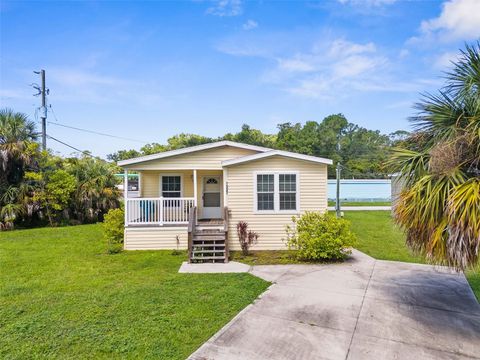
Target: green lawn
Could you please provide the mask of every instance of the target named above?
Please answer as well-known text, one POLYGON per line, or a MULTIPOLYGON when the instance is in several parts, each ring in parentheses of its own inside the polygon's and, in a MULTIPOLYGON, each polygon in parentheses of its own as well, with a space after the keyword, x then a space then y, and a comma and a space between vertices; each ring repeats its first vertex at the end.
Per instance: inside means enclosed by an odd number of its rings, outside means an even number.
POLYGON ((248 274, 226 274, 222 275, 178 274, 178 269, 186 254, 172 255, 170 251, 149 251, 125 252, 115 255, 106 255, 101 239, 100 225, 84 225, 72 227, 49 228, 0 232, 0 358, 135 358, 184 359, 268 287, 269 283, 248 274))
MULTIPOLYGON (((391 206, 391 202, 389 201, 360 201, 356 202, 346 201, 345 202, 341 201, 341 206, 391 206)), ((335 201, 328 201, 328 206, 335 206, 335 201)))
POLYGON ((241 251, 230 251, 230 260, 237 261, 251 265, 258 265, 299 264, 311 264, 312 262, 303 261, 296 258, 296 251, 292 250, 262 250, 260 251, 252 251, 246 256, 243 255, 241 251))
MULTIPOLYGON (((424 259, 411 253, 406 246, 404 235, 394 224, 389 211, 346 211, 345 218, 351 221, 353 231, 357 234, 358 240, 357 248, 361 251, 377 259, 419 263, 425 263, 424 259)), ((480 303, 480 268, 464 272, 477 298, 480 303)))

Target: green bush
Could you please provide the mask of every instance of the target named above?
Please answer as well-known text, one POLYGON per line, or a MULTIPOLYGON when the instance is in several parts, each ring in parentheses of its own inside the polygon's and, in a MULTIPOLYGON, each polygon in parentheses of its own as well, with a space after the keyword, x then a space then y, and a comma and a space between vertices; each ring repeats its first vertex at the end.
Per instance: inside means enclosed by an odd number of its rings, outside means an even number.
POLYGON ((320 260, 334 260, 343 259, 351 252, 350 248, 356 243, 356 237, 350 230, 350 223, 344 219, 339 219, 327 213, 313 212, 305 212, 301 217, 293 217, 293 226, 287 226, 287 244, 289 248, 297 250, 297 256, 299 260, 317 261, 320 260))
POLYGON ((103 227, 104 237, 107 243, 107 252, 112 254, 113 253, 117 253, 121 251, 123 247, 124 235, 124 213, 123 209, 118 208, 116 209, 111 209, 104 217, 103 227))

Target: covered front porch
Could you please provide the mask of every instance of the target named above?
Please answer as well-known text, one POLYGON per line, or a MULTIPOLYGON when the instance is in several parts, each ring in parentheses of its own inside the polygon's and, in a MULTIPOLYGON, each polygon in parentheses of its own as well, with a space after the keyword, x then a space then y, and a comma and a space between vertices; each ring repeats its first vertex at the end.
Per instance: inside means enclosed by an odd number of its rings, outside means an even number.
MULTIPOLYGON (((218 219, 224 219, 224 208, 227 204, 226 170, 193 169, 183 170, 161 170, 149 169, 136 171, 139 175, 139 197, 130 197, 128 192, 124 192, 125 202, 125 226, 184 226, 188 224, 191 214, 195 214, 195 221, 218 219)), ((129 173, 125 169, 124 176, 124 183, 126 184, 129 173)))

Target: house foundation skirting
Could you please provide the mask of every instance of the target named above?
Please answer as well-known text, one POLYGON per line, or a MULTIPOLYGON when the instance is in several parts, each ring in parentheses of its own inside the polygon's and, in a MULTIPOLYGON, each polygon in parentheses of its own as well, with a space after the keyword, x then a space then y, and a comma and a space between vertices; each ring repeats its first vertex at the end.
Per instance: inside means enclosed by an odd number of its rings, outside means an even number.
POLYGON ((142 227, 130 226, 125 228, 124 237, 124 250, 148 250, 177 249, 182 250, 187 249, 188 243, 188 231, 187 226, 156 226, 142 227))

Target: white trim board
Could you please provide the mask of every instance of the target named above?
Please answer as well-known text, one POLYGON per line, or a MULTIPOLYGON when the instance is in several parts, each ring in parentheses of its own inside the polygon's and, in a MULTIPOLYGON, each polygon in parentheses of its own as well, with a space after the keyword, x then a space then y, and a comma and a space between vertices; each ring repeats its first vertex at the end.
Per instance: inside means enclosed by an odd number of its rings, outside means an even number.
POLYGON ((252 150, 262 152, 269 151, 273 149, 258 146, 239 143, 231 141, 218 141, 220 142, 209 143, 175 150, 144 156, 126 160, 122 160, 117 163, 119 166, 123 166, 130 165, 147 161, 165 158, 178 155, 210 149, 219 147, 228 146, 239 148, 252 150))
POLYGON ((256 160, 267 158, 274 156, 278 156, 290 158, 300 160, 318 163, 330 165, 334 162, 330 159, 329 159, 306 155, 286 151, 278 150, 271 150, 264 152, 260 153, 241 157, 233 159, 222 161, 222 166, 230 166, 256 160))

